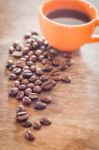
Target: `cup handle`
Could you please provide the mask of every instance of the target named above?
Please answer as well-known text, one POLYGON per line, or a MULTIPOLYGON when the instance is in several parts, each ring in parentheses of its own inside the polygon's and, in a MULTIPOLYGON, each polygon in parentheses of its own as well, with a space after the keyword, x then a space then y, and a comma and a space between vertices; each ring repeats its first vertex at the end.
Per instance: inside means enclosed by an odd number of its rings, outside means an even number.
MULTIPOLYGON (((90 43, 93 42, 99 42, 99 35, 93 35, 89 41, 90 43)), ((95 23, 95 27, 99 26, 99 19, 97 19, 95 23)))

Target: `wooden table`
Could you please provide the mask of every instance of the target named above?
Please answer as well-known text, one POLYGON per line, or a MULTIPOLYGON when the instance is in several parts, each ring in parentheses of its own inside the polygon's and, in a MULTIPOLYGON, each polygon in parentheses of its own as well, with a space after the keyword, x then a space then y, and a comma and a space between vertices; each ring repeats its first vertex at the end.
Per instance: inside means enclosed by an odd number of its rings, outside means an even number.
MULTIPOLYGON (((16 125, 15 120, 15 110, 18 103, 15 99, 8 98, 8 93, 9 84, 7 74, 5 68, 5 64, 8 58, 8 48, 15 39, 21 40, 23 35, 28 31, 35 30, 39 31, 39 27, 37 18, 38 8, 40 4, 43 0, 28 0, 30 1, 24 0, 0 0, 0 150, 99 150, 99 43, 92 44, 88 45, 82 47, 79 53, 76 53, 74 57, 74 65, 68 70, 67 74, 70 74, 72 78, 72 83, 68 85, 60 84, 54 88, 54 90, 50 93, 46 93, 51 95, 53 102, 47 109, 41 112, 35 111, 31 108, 29 112, 33 120, 40 117, 44 116, 48 116, 52 118, 53 124, 49 127, 43 128, 38 132, 33 132, 36 137, 35 142, 29 142, 24 139, 24 128, 20 127, 20 125, 16 125)), ((98 0, 89 0, 92 2, 99 8, 98 0)), ((98 27, 96 33, 99 33, 99 29, 98 27)))

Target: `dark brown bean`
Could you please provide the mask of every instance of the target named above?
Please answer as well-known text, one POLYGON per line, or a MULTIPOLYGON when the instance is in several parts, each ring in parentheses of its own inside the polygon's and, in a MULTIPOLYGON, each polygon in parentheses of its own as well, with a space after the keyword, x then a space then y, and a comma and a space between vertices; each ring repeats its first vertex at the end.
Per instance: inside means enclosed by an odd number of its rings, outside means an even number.
POLYGON ((29 70, 24 70, 23 72, 23 76, 26 78, 28 78, 32 76, 34 74, 29 70))
POLYGON ((18 80, 21 81, 24 79, 22 74, 21 73, 18 77, 18 80))
POLYGON ((19 91, 16 96, 16 99, 21 100, 22 100, 22 99, 24 96, 24 92, 23 91, 19 91))
POLYGON ((32 126, 32 122, 29 120, 24 121, 26 122, 22 122, 22 126, 26 128, 27 128, 32 126))
POLYGON ((17 75, 16 75, 12 73, 9 75, 9 80, 16 80, 18 78, 17 75))
POLYGON ((17 92, 18 94, 18 88, 16 87, 12 87, 14 88, 11 88, 9 92, 9 96, 13 97, 16 96, 17 92))
POLYGON ((61 80, 64 82, 69 83, 71 83, 71 77, 69 76, 63 76, 61 80))
POLYGON ((28 80, 33 83, 34 81, 38 79, 39 78, 35 75, 32 75, 30 79, 28 80))
POLYGON ((14 80, 13 86, 15 87, 19 87, 20 83, 20 81, 16 80, 15 82, 14 80))
POLYGON ((38 36, 39 35, 38 32, 34 31, 31 31, 31 35, 35 35, 38 36))
POLYGON ((23 104, 28 105, 32 104, 31 103, 31 99, 29 97, 25 96, 24 96, 22 100, 23 104))
POLYGON ((16 66, 15 64, 12 65, 8 68, 11 72, 16 66))
POLYGON ((25 121, 29 118, 29 116, 27 112, 17 112, 16 115, 16 121, 20 122, 25 121))
POLYGON ((23 79, 21 82, 21 84, 23 84, 27 85, 29 82, 29 80, 27 79, 23 79))
POLYGON ((16 113, 21 112, 26 112, 26 110, 24 106, 23 105, 19 105, 16 109, 16 113))
POLYGON ((29 47, 24 47, 22 51, 23 55, 24 55, 28 54, 29 50, 29 47))
POLYGON ((22 56, 22 52, 16 51, 14 51, 12 55, 14 56, 12 57, 19 58, 22 56))
POLYGON ((52 63, 54 67, 55 66, 59 66, 60 62, 58 58, 56 58, 58 57, 54 58, 52 63))
POLYGON ((45 126, 51 125, 51 123, 52 123, 50 119, 46 118, 41 118, 40 121, 41 124, 45 126))
POLYGON ((41 82, 42 80, 43 82, 48 80, 50 78, 46 75, 41 75, 40 78, 41 82))
POLYGON ((44 59, 44 55, 40 55, 39 57, 38 55, 38 60, 41 61, 44 59))
POLYGON ((43 102, 39 102, 39 101, 35 103, 34 108, 34 109, 38 110, 42 110, 46 108, 47 105, 43 102))
POLYGON ((52 65, 48 64, 46 64, 42 69, 43 71, 48 72, 49 72, 53 69, 52 65))
POLYGON ((28 85, 27 83, 27 88, 32 88, 33 90, 34 84, 33 83, 29 83, 28 85))
POLYGON ((13 46, 12 45, 9 49, 9 54, 12 54, 15 50, 13 46))
POLYGON ((41 101, 48 104, 52 102, 51 98, 44 96, 42 96, 41 99, 41 101))
POLYGON ((33 62, 31 61, 27 61, 27 66, 31 67, 33 64, 33 62))
POLYGON ((39 47, 39 43, 36 41, 34 41, 32 45, 33 49, 37 49, 39 47))
POLYGON ((32 55, 30 58, 31 61, 36 62, 37 60, 37 56, 36 55, 32 55))
POLYGON ((61 81, 62 77, 58 75, 50 77, 55 81, 61 81))
POLYGON ((19 90, 25 90, 26 89, 26 85, 25 84, 21 84, 19 87, 19 90))
POLYGON ((29 98, 33 101, 38 99, 39 97, 40 96, 36 93, 30 93, 29 96, 29 98))
POLYGON ((42 129, 41 128, 41 124, 40 121, 34 121, 33 124, 33 129, 38 130, 42 129))
POLYGON ((51 62, 47 59, 43 59, 42 62, 43 65, 47 64, 51 64, 51 62))
POLYGON ((35 138, 30 130, 28 130, 27 132, 26 130, 25 137, 28 141, 34 141, 35 139, 35 138))
POLYGON ((25 61, 21 60, 16 63, 16 67, 22 68, 26 65, 25 61))
POLYGON ((34 72, 36 71, 36 66, 34 65, 33 64, 30 68, 31 71, 34 72))
POLYGON ((17 75, 21 73, 21 68, 17 67, 13 69, 13 73, 17 75))
POLYGON ((38 49, 35 51, 35 53, 38 57, 39 56, 42 54, 42 50, 38 49))
POLYGON ((42 83, 43 82, 39 79, 37 79, 34 83, 34 85, 41 85, 42 83))
POLYGON ((31 32, 28 32, 28 33, 24 35, 24 38, 25 40, 31 38, 31 34, 32 36, 31 32))
POLYGON ((55 84, 55 81, 52 79, 50 79, 48 80, 42 83, 44 84, 41 85, 42 89, 46 90, 50 90, 55 84))
POLYGON ((42 75, 43 73, 43 72, 41 68, 36 68, 36 74, 38 75, 42 75))
POLYGON ((42 90, 41 86, 37 85, 35 87, 34 85, 33 91, 37 93, 40 93, 42 90))
POLYGON ((32 89, 30 88, 26 88, 24 92, 27 97, 32 91, 32 89))
POLYGON ((13 46, 16 50, 16 48, 19 44, 19 41, 17 40, 13 42, 13 46))
POLYGON ((7 68, 11 67, 14 63, 13 60, 8 60, 6 64, 6 68, 7 68))

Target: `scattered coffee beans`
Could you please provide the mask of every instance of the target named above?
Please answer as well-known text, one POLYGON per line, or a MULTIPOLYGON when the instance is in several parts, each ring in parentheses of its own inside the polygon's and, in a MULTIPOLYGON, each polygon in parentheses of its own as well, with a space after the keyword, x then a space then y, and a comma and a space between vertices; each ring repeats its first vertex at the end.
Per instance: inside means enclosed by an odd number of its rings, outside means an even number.
POLYGON ((42 129, 41 128, 41 123, 38 121, 34 121, 33 124, 33 129, 38 130, 42 129))
POLYGON ((42 125, 47 126, 51 124, 52 123, 50 119, 46 118, 41 118, 41 120, 40 121, 42 125))
POLYGON ((47 105, 43 102, 36 102, 34 106, 35 109, 37 110, 41 110, 45 109, 47 105))
POLYGON ((35 139, 35 138, 30 130, 28 130, 27 132, 26 130, 25 137, 28 141, 34 141, 35 139))

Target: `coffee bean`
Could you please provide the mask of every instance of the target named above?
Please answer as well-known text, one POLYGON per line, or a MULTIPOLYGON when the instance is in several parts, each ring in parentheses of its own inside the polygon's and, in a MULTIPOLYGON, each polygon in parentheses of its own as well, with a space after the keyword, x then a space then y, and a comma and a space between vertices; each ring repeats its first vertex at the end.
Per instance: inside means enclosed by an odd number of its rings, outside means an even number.
POLYGON ((24 92, 27 97, 32 91, 32 89, 30 88, 26 88, 24 92))
POLYGON ((39 79, 37 79, 34 83, 34 85, 41 85, 42 83, 43 82, 39 79))
POLYGON ((31 99, 29 97, 25 96, 24 96, 22 100, 23 102, 23 104, 28 105, 32 104, 31 103, 31 99))
POLYGON ((28 32, 28 33, 24 35, 24 38, 25 40, 31 38, 31 34, 32 36, 31 32, 28 32))
POLYGON ((27 79, 23 79, 21 82, 21 84, 23 84, 27 85, 29 82, 29 80, 27 79))
POLYGON ((59 62, 60 63, 58 58, 57 57, 53 59, 53 63, 52 61, 53 66, 59 66, 59 62))
POLYGON ((39 97, 40 96, 36 93, 30 93, 29 96, 29 98, 33 101, 38 99, 39 97))
POLYGON ((43 73, 43 72, 41 68, 36 68, 36 74, 38 75, 42 75, 43 73))
POLYGON ((39 43, 36 41, 34 41, 32 45, 33 50, 34 49, 37 49, 39 47, 39 43))
POLYGON ((33 83, 34 81, 38 79, 39 78, 35 75, 32 75, 30 79, 28 80, 33 83))
POLYGON ((8 60, 6 64, 6 68, 7 68, 11 67, 14 63, 13 60, 8 60))
POLYGON ((13 86, 15 87, 19 87, 20 83, 20 81, 16 80, 15 82, 14 80, 13 86))
POLYGON ((47 105, 45 103, 41 102, 36 102, 34 106, 34 109, 41 110, 45 109, 47 105))
POLYGON ((19 58, 22 56, 22 52, 14 51, 12 55, 14 56, 12 57, 19 58))
POLYGON ((13 46, 12 45, 9 49, 9 54, 12 54, 15 50, 13 46))
POLYGON ((33 62, 31 61, 27 61, 27 66, 31 67, 33 64, 33 62))
POLYGON ((39 85, 35 85, 37 86, 34 86, 33 91, 37 93, 39 93, 43 90, 42 89, 39 85))
POLYGON ((24 111, 25 112, 17 112, 16 115, 16 121, 21 122, 26 121, 29 117, 28 113, 24 111))
POLYGON ((29 60, 29 56, 27 55, 24 56, 24 57, 26 60, 27 62, 29 60))
POLYGON ((39 56, 42 54, 42 50, 38 49, 35 51, 35 53, 38 57, 39 56))
POLYGON ((30 68, 31 71, 34 72, 36 71, 36 66, 34 65, 33 64, 30 68))
POLYGON ((48 80, 44 82, 43 83, 41 86, 43 90, 49 90, 55 85, 55 81, 51 79, 48 80))
POLYGON ((16 75, 12 73, 9 75, 9 80, 16 80, 17 79, 17 75, 16 75))
POLYGON ((19 91, 16 96, 16 99, 21 100, 22 100, 22 99, 24 96, 24 92, 23 91, 19 91))
POLYGON ((41 45, 40 48, 43 52, 46 48, 44 45, 41 45))
POLYGON ((47 58, 49 54, 49 52, 48 51, 44 51, 43 54, 45 58, 47 58))
POLYGON ((13 97, 16 96, 17 92, 18 94, 18 88, 16 87, 12 87, 14 88, 11 88, 9 92, 9 96, 13 97))
POLYGON ((28 141, 34 141, 35 139, 35 138, 30 130, 28 130, 27 132, 26 130, 25 137, 28 141))
POLYGON ((11 72, 15 67, 16 69, 16 65, 14 64, 12 65, 8 68, 11 72))
POLYGON ((30 70, 24 70, 23 72, 23 76, 27 78, 31 77, 33 74, 30 70))
POLYGON ((64 82, 69 83, 71 82, 71 77, 67 76, 63 76, 61 80, 64 82))
POLYGON ((27 88, 32 88, 33 90, 34 84, 33 83, 29 83, 28 85, 27 83, 27 88))
POLYGON ((19 105, 16 109, 16 113, 21 112, 26 112, 26 110, 24 106, 23 105, 19 105))
POLYGON ((42 129, 41 128, 41 124, 40 121, 34 121, 33 124, 33 129, 38 130, 42 129))
POLYGON ((13 47, 15 48, 19 45, 19 41, 17 40, 13 42, 13 47))
POLYGON ((24 55, 28 54, 29 50, 29 47, 24 47, 22 51, 23 55, 24 55))
POLYGON ((49 72, 53 69, 52 65, 47 64, 41 69, 44 70, 42 71, 49 72))
POLYGON ((44 55, 40 55, 39 57, 38 55, 38 60, 41 61, 44 59, 44 55))
POLYGON ((30 58, 30 61, 35 62, 37 61, 37 56, 36 55, 32 55, 30 58))
POLYGON ((21 84, 19 87, 19 90, 25 90, 26 89, 26 85, 25 84, 21 84))
POLYGON ((38 36, 39 35, 38 32, 34 31, 33 32, 32 30, 31 35, 35 35, 38 36))
POLYGON ((58 75, 50 77, 55 81, 61 81, 62 77, 58 75))
POLYGON ((50 119, 46 118, 41 118, 40 121, 41 124, 45 126, 51 125, 51 123, 52 123, 50 119))
POLYGON ((26 65, 25 61, 21 60, 16 63, 16 67, 22 68, 26 65))
POLYGON ((29 70, 29 66, 25 65, 23 68, 23 72, 25 70, 29 70))
POLYGON ((41 99, 41 101, 48 104, 52 102, 53 101, 49 98, 45 96, 42 96, 41 99))
POLYGON ((21 81, 24 79, 22 74, 21 73, 18 77, 18 80, 21 81))
POLYGON ((27 128, 32 126, 32 122, 29 120, 24 121, 26 122, 22 122, 22 126, 26 128, 27 128))
POLYGON ((41 82, 42 80, 43 82, 48 80, 49 79, 48 76, 44 75, 41 75, 40 78, 41 82))
POLYGON ((61 64, 59 67, 60 70, 63 71, 68 68, 68 65, 64 64, 61 64))
POLYGON ((21 73, 21 68, 15 67, 17 68, 13 69, 13 73, 17 75, 21 73))

